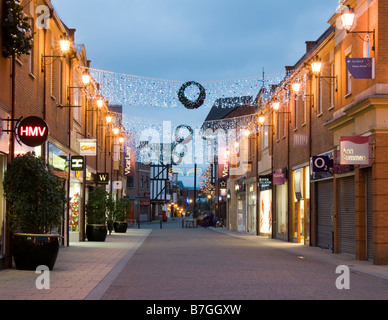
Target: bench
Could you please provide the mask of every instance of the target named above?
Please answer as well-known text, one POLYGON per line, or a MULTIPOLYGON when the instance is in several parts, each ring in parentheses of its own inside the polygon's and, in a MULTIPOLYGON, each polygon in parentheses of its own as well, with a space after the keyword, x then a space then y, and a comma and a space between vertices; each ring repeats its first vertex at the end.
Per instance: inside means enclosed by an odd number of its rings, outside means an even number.
POLYGON ((197 220, 193 219, 187 219, 185 220, 184 221, 184 227, 187 228, 197 228, 197 220))

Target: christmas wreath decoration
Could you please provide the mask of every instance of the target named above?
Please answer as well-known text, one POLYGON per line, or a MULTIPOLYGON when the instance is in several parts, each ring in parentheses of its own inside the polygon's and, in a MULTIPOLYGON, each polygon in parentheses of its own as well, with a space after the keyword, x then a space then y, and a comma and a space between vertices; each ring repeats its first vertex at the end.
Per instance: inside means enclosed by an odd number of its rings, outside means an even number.
POLYGON ((3 56, 7 58, 13 55, 29 54, 29 52, 32 48, 32 42, 33 36, 28 34, 32 33, 31 26, 29 23, 29 18, 24 15, 23 11, 23 7, 18 0, 9 0, 5 2, 5 16, 2 22, 3 30, 3 56))
POLYGON ((186 82, 180 89, 178 95, 179 101, 188 109, 197 109, 203 105, 206 98, 206 90, 199 83, 192 81, 188 82, 186 82), (200 91, 200 93, 198 99, 194 101, 189 100, 185 95, 185 90, 192 85, 193 85, 197 86, 200 91))

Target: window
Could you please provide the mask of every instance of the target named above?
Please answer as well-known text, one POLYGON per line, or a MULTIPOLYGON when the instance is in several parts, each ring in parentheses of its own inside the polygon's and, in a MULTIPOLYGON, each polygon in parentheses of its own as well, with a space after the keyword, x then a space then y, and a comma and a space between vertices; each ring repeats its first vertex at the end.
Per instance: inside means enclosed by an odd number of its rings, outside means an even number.
POLYGON ((58 100, 59 100, 58 102, 59 104, 63 104, 63 64, 64 63, 60 62, 59 69, 59 76, 58 74, 59 80, 59 86, 58 91, 59 89, 58 100))
POLYGON ((35 27, 34 22, 36 21, 32 18, 30 18, 31 31, 32 35, 33 39, 32 37, 31 43, 32 47, 30 51, 29 61, 29 65, 30 71, 29 71, 31 75, 34 75, 35 71, 35 66, 34 62, 35 58, 35 49, 34 51, 35 44, 35 40, 34 33, 35 27))
POLYGON ((143 189, 144 187, 144 178, 145 177, 141 176, 140 181, 140 188, 143 189))
POLYGON ((323 79, 321 78, 319 78, 319 91, 318 108, 318 115, 321 115, 323 111, 323 79))
POLYGON ((51 51, 51 55, 52 57, 50 58, 51 76, 51 96, 54 97, 55 89, 55 71, 56 73, 55 66, 55 62, 54 53, 55 52, 51 51))
POLYGON ((133 177, 127 177, 127 183, 126 188, 133 188, 134 186, 134 181, 133 177))
POLYGON ((335 97, 336 87, 335 70, 335 66, 333 62, 330 67, 331 71, 331 79, 330 96, 330 108, 334 108, 335 104, 335 97))
MULTIPOLYGON (((352 78, 351 74, 348 69, 347 71, 346 88, 346 95, 348 95, 352 93, 352 78)), ((349 55, 345 58, 350 58, 351 56, 349 55)))
POLYGON ((301 117, 303 123, 301 124, 306 124, 307 122, 307 99, 306 96, 303 100, 303 107, 301 109, 302 112, 301 117))
POLYGON ((261 135, 261 142, 262 150, 263 150, 269 147, 269 128, 268 126, 264 126, 263 129, 263 131, 261 135))
POLYGON ((298 125, 298 97, 296 94, 294 97, 294 128, 297 129, 298 125))

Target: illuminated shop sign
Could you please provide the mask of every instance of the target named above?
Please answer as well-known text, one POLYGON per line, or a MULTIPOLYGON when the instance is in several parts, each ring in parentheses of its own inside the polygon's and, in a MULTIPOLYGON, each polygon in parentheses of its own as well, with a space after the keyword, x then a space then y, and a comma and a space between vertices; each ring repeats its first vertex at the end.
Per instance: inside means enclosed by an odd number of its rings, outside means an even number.
POLYGON ((369 137, 341 137, 340 142, 340 165, 369 165, 370 161, 370 148, 369 137))
POLYGON ((46 122, 42 119, 38 117, 29 117, 22 120, 18 126, 17 135, 20 141, 26 145, 30 147, 36 147, 40 146, 46 142, 48 138, 49 132, 49 128, 46 122))
POLYGON ((108 185, 109 183, 109 173, 97 173, 95 176, 95 181, 97 184, 101 184, 108 185))
POLYGON ((76 172, 83 171, 85 167, 85 158, 82 156, 72 156, 71 159, 71 170, 76 172))
POLYGON ((79 144, 79 154, 82 156, 96 156, 97 154, 97 140, 93 139, 85 139, 83 140, 78 140, 79 144))

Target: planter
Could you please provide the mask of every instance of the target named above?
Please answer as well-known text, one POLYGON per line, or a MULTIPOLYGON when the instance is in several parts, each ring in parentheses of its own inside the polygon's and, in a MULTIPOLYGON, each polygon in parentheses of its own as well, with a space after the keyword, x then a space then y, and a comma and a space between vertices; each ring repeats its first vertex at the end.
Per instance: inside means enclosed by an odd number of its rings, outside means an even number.
POLYGON ((48 235, 26 234, 14 234, 13 239, 13 254, 15 265, 18 270, 22 270, 35 271, 38 266, 47 266, 49 270, 53 270, 58 255, 59 247, 59 235, 48 235))
POLYGON ((90 225, 88 224, 86 228, 86 234, 88 241, 95 242, 103 242, 105 241, 107 236, 108 230, 106 225, 90 225))
POLYGON ((117 233, 126 233, 127 229, 128 229, 128 225, 127 222, 114 222, 114 231, 117 233))

